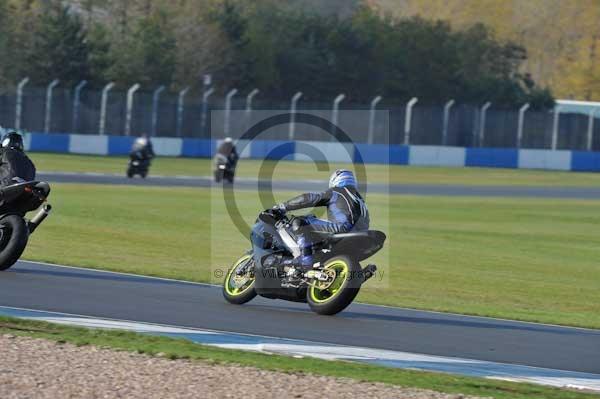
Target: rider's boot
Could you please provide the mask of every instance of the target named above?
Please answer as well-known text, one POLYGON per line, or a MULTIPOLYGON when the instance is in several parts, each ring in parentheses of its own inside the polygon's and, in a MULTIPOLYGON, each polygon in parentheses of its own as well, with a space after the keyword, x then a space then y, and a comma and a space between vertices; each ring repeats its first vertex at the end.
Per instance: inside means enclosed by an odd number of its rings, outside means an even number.
POLYGON ((312 269, 313 265, 313 255, 301 255, 297 257, 292 259, 287 259, 282 262, 282 264, 286 273, 290 273, 290 275, 298 277, 303 275, 307 271, 312 269))

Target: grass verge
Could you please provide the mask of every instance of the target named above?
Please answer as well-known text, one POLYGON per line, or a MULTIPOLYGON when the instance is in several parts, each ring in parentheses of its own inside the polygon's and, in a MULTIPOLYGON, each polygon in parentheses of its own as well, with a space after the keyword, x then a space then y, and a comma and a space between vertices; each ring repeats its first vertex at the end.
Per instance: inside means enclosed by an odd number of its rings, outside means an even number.
POLYGON ((78 345, 91 345, 154 355, 161 353, 172 359, 187 359, 211 362, 229 363, 291 373, 309 373, 328 376, 349 378, 361 381, 380 382, 408 387, 429 389, 441 392, 466 394, 486 397, 522 399, 526 398, 577 399, 592 398, 597 396, 579 392, 550 388, 534 385, 498 381, 436 373, 402 370, 349 362, 330 361, 308 358, 299 359, 290 357, 222 349, 193 343, 187 340, 138 334, 130 332, 105 330, 94 330, 12 318, 0 317, 0 333, 41 338, 78 345))

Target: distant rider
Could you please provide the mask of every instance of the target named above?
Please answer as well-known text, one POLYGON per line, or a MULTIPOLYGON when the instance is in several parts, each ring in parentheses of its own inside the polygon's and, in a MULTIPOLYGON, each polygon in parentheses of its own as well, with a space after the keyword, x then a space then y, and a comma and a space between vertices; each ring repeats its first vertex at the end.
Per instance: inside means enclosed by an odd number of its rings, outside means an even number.
POLYGON ((0 147, 0 185, 2 187, 14 184, 20 180, 27 181, 31 181, 35 179, 36 169, 33 163, 24 152, 24 148, 22 136, 16 132, 12 131, 3 136, 0 147))
POLYGON ((238 155, 236 147, 231 137, 226 137, 220 145, 217 151, 217 154, 221 155, 227 159, 228 165, 228 169, 235 169, 237 163, 239 159, 239 155, 238 155))
POLYGON ((153 148, 152 142, 146 134, 142 134, 141 136, 134 141, 131 152, 130 151, 130 156, 133 160, 135 158, 144 161, 149 161, 156 156, 155 155, 153 148))
POLYGON ((292 224, 292 229, 297 238, 297 242, 302 252, 301 256, 294 259, 290 264, 306 268, 311 267, 313 262, 311 243, 308 237, 311 231, 318 231, 334 233, 346 233, 352 231, 361 231, 368 230, 370 221, 368 210, 365 202, 357 190, 357 181, 352 171, 344 169, 339 169, 332 174, 329 181, 329 189, 320 193, 305 193, 273 207, 274 212, 283 214, 286 212, 305 208, 320 207, 327 207, 328 220, 317 219, 314 215, 294 218, 292 224))

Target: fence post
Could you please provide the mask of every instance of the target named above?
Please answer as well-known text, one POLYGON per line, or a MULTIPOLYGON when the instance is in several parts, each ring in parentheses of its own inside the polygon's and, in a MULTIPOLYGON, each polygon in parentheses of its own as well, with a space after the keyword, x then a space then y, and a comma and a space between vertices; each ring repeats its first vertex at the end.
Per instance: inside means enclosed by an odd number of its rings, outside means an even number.
POLYGON ((17 87, 16 111, 15 114, 15 129, 19 131, 21 123, 22 105, 22 101, 23 93, 24 86, 28 83, 30 79, 27 77, 20 81, 17 87))
POLYGON ((594 124, 595 114, 598 109, 592 109, 589 114, 588 124, 587 135, 587 149, 588 151, 592 151, 593 141, 593 134, 594 124))
POLYGON ((165 90, 165 86, 161 85, 156 89, 155 90, 153 94, 153 104, 152 117, 151 136, 156 136, 157 127, 158 115, 158 105, 160 94, 165 90))
MULTIPOLYGON (((331 120, 333 125, 336 127, 338 123, 339 105, 345 98, 345 94, 339 94, 334 100, 332 110, 332 116, 331 120)), ((331 141, 335 141, 335 138, 332 134, 331 141)))
POLYGON ((80 94, 83 88, 87 85, 88 81, 86 80, 81 80, 75 88, 74 92, 74 96, 72 112, 73 112, 72 117, 72 126, 71 130, 75 133, 77 132, 77 128, 79 117, 80 98, 80 94))
POLYGON ((203 95, 202 104, 201 125, 201 134, 203 135, 205 130, 207 114, 208 100, 214 91, 213 87, 208 89, 204 91, 203 95))
POLYGON ((237 92, 237 89, 234 88, 227 93, 225 103, 224 125, 224 137, 229 137, 230 123, 231 101, 237 92))
POLYGON ((190 89, 189 85, 179 92, 178 96, 177 107, 176 133, 177 138, 182 136, 183 117, 185 101, 185 97, 190 89))
POLYGON ((100 123, 99 121, 99 135, 104 135, 105 133, 106 110, 107 104, 107 100, 109 91, 113 88, 115 84, 114 82, 110 82, 103 88, 101 98, 100 123))
POLYGON ((552 150, 556 150, 558 137, 559 125, 559 121, 561 108, 559 104, 554 108, 553 117, 552 139, 552 143, 551 145, 552 150))
POLYGON ((133 106, 133 101, 135 92, 140 88, 140 84, 137 83, 130 87, 127 93, 126 116, 125 135, 130 137, 131 131, 131 125, 133 106))
POLYGON ((246 100, 246 108, 245 110, 246 114, 250 114, 252 110, 252 101, 255 96, 259 93, 259 89, 255 88, 247 95, 246 100))
POLYGON ((377 96, 371 101, 370 108, 369 124, 368 129, 368 144, 373 144, 374 138, 375 113, 376 107, 378 103, 382 100, 382 96, 377 96))
POLYGON ((53 97, 52 96, 53 90, 59 83, 59 79, 55 79, 47 86, 46 95, 45 120, 44 125, 44 133, 49 133, 51 121, 51 115, 52 101, 53 97))
POLYGON ((253 99, 259 92, 258 88, 254 88, 246 97, 246 105, 244 117, 244 130, 247 130, 249 127, 251 114, 252 112, 252 103, 253 99))
POLYGON ((339 109, 339 104, 346 98, 345 94, 339 94, 334 100, 332 110, 332 124, 337 126, 339 109))
POLYGON ((529 109, 530 105, 531 104, 527 103, 522 106, 521 106, 519 110, 518 121, 517 142, 517 147, 521 149, 523 133, 524 122, 524 118, 525 112, 529 109))
POLYGON ((404 145, 409 145, 410 143, 411 120, 412 118, 412 109, 417 102, 418 102, 418 98, 414 97, 406 104, 405 115, 404 138, 404 145))
POLYGON ((480 113, 480 119, 479 140, 479 146, 482 147, 484 146, 485 132, 486 114, 489 107, 491 106, 491 102, 487 101, 481 108, 480 113))
POLYGON ((450 111, 454 104, 455 104, 455 99, 450 99, 452 100, 447 101, 444 106, 443 120, 442 141, 442 145, 447 145, 448 132, 449 124, 449 119, 450 111))
POLYGON ((289 141, 293 141, 295 137, 295 118, 297 106, 297 103, 302 96, 303 94, 302 92, 298 92, 296 93, 295 93, 291 100, 290 111, 290 121, 288 137, 289 141))

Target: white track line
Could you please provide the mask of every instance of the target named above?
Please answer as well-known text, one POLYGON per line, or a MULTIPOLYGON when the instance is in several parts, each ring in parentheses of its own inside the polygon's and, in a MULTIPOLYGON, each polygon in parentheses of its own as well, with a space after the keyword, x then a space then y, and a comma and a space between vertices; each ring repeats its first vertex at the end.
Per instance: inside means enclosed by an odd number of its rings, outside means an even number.
POLYGON ((15 316, 15 311, 23 313, 16 317, 82 327, 127 330, 142 333, 176 336, 189 339, 194 342, 223 348, 281 354, 291 356, 312 357, 328 360, 340 360, 366 362, 393 367, 452 373, 494 379, 541 384, 551 386, 600 391, 600 375, 588 373, 575 372, 468 359, 438 356, 387 350, 372 349, 299 340, 284 339, 273 337, 200 329, 137 322, 133 321, 91 317, 87 316, 0 306, 0 314, 4 308, 13 310, 3 314, 15 316))

